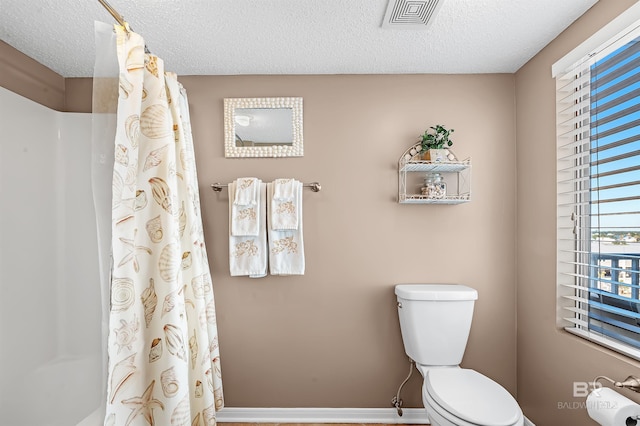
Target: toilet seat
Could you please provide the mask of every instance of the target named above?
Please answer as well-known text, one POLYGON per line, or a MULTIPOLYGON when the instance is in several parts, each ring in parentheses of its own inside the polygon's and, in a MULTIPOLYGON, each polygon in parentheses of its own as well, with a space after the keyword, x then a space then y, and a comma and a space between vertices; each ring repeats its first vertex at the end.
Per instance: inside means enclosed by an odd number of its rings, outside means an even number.
POLYGON ((436 403, 450 414, 471 424, 480 425, 503 426, 510 426, 521 424, 523 415, 518 404, 508 391, 500 385, 487 377, 473 370, 455 368, 430 370, 425 377, 424 389, 432 399, 436 403))

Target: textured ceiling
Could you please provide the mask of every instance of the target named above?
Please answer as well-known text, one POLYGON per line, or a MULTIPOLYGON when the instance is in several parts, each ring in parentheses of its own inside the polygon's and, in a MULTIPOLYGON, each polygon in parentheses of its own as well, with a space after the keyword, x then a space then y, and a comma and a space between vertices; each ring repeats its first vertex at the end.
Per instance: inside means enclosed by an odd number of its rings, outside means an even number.
MULTIPOLYGON (((150 50, 164 59, 167 69, 182 75, 288 74, 391 74, 414 73, 511 73, 517 70, 598 0, 441 0, 440 10, 423 30, 382 28, 388 0, 109 0, 110 4, 127 20, 135 31, 143 35, 150 50)), ((94 21, 116 23, 97 0, 0 0, 0 39, 65 77, 86 77, 92 75, 94 59, 94 21)))

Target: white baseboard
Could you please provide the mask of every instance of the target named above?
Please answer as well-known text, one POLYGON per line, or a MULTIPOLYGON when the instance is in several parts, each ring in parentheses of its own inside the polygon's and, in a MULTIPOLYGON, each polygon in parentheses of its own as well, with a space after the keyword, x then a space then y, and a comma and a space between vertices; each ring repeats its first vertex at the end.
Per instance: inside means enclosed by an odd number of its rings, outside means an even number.
POLYGON ((247 408, 225 407, 215 414, 217 422, 241 423, 375 423, 398 424, 428 424, 424 408, 402 408, 403 415, 399 416, 395 408, 247 408))
MULTIPOLYGON (((216 422, 229 423, 339 423, 348 424, 352 423, 391 424, 429 424, 424 408, 402 408, 403 415, 399 416, 396 408, 253 408, 225 407, 216 414, 216 422)), ((525 417, 524 426, 536 426, 525 417)))

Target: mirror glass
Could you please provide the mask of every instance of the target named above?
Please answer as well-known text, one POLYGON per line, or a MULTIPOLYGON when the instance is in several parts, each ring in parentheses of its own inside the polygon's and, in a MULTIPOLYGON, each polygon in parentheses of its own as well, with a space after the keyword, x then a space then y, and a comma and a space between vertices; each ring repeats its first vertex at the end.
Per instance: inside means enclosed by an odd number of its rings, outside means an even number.
POLYGON ((302 120, 302 98, 224 98, 225 157, 290 157, 303 155, 302 120))

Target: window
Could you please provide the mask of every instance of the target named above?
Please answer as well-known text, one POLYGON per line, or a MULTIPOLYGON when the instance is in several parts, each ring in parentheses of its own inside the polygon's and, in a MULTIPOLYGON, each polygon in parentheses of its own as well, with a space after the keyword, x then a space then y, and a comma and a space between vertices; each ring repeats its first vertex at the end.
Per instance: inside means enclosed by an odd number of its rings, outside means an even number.
POLYGON ((559 325, 571 332, 640 360, 640 301, 639 297, 640 251, 640 30, 637 23, 634 29, 625 31, 584 56, 582 60, 556 76, 557 97, 558 199, 557 237, 559 325))

